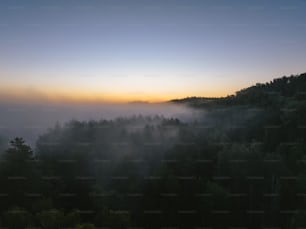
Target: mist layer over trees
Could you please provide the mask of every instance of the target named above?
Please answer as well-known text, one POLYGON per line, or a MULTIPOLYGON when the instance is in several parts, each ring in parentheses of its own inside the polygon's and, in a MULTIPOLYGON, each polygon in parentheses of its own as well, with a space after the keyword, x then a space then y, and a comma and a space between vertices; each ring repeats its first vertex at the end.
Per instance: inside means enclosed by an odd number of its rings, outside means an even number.
POLYGON ((0 138, 7 142, 16 136, 21 136, 33 147, 35 146, 38 136, 46 132, 48 128, 52 128, 57 123, 61 123, 63 124, 73 119, 76 120, 102 120, 100 119, 110 120, 118 118, 130 117, 139 115, 146 116, 153 116, 158 115, 167 118, 175 117, 183 121, 190 121, 194 119, 201 118, 203 111, 191 109, 190 107, 172 103, 154 103, 154 104, 137 102, 126 104, 87 104, 57 103, 47 102, 42 104, 38 103, 31 104, 27 103, 0 102, 0 138))
POLYGON ((306 141, 306 73, 298 76, 283 77, 266 84, 261 84, 239 91, 236 95, 218 99, 210 98, 189 98, 181 100, 174 100, 173 103, 186 105, 200 112, 203 116, 191 120, 153 115, 134 115, 123 118, 90 120, 86 121, 74 120, 63 123, 58 123, 40 135, 34 147, 29 147, 21 137, 14 138, 7 149, 3 150, 0 171, 1 226, 16 229, 29 227, 52 228, 240 228, 302 228, 306 226, 305 208, 306 174, 305 159, 306 141))

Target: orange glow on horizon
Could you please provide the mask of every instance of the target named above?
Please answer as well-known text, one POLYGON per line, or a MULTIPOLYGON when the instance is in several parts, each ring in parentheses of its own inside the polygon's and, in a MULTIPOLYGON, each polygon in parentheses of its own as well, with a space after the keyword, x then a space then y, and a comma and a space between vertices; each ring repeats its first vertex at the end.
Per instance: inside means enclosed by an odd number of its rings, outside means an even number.
POLYGON ((188 91, 183 93, 177 92, 162 93, 149 93, 140 92, 138 93, 134 92, 110 93, 104 93, 95 91, 75 89, 68 90, 60 89, 55 89, 47 88, 44 90, 37 89, 32 87, 12 86, 1 86, 0 98, 1 102, 12 102, 31 103, 35 102, 42 103, 80 103, 84 104, 115 103, 145 102, 154 103, 165 102, 174 99, 179 99, 193 96, 202 97, 223 97, 234 93, 230 93, 222 91, 207 91, 207 93, 203 93, 188 91))

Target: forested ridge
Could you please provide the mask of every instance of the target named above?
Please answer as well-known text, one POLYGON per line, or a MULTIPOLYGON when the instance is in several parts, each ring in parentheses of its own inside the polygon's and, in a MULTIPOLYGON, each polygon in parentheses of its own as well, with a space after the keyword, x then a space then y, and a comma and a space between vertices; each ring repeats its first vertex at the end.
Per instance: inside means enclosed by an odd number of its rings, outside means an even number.
POLYGON ((300 75, 278 78, 268 83, 256 85, 239 91, 234 95, 221 98, 198 98, 194 97, 172 100, 171 103, 186 105, 198 110, 203 110, 203 118, 184 122, 176 118, 166 118, 162 116, 137 116, 117 118, 113 120, 72 121, 63 124, 57 123, 37 140, 36 145, 32 150, 20 136, 10 141, 10 147, 1 153, 0 174, 0 226, 17 229, 33 227, 46 228, 195 228, 302 228, 306 226, 306 73, 300 75))
POLYGON ((182 99, 175 99, 171 101, 171 102, 188 104, 195 107, 207 107, 207 105, 245 105, 258 106, 263 107, 271 105, 276 105, 280 102, 288 102, 289 99, 293 101, 301 101, 305 100, 306 96, 306 73, 298 75, 284 76, 280 78, 273 79, 272 81, 265 83, 257 83, 256 85, 243 89, 239 91, 234 95, 230 95, 225 97, 220 98, 190 97, 182 99))

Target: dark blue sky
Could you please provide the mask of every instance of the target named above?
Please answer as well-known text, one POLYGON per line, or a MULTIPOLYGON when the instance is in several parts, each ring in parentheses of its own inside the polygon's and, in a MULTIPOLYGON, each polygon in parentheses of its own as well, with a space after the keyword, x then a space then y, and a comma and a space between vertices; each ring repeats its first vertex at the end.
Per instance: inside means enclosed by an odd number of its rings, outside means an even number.
POLYGON ((79 98, 83 97, 110 100, 127 100, 131 99, 160 100, 174 97, 195 96, 217 96, 230 94, 241 88, 257 82, 264 82, 283 75, 305 72, 306 48, 306 2, 301 0, 280 1, 204 1, 187 0, 183 1, 147 1, 65 0, 59 1, 33 0, 0 0, 0 76, 3 91, 15 89, 11 96, 31 94, 31 96, 62 96, 79 98))

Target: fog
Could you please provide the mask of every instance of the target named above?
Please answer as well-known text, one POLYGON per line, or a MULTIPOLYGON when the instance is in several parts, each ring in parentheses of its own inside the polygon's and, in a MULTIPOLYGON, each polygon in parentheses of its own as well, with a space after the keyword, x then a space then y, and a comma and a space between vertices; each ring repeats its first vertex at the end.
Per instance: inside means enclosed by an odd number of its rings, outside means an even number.
POLYGON ((139 115, 146 116, 154 116, 158 115, 167 118, 177 118, 181 121, 186 122, 197 120, 202 117, 203 111, 195 110, 184 105, 179 105, 171 103, 140 103, 118 104, 36 104, 8 104, 2 103, 0 106, 0 138, 6 142, 10 139, 17 136, 23 137, 30 145, 34 144, 40 134, 44 133, 47 129, 52 127, 57 123, 63 124, 71 120, 87 121, 92 120, 109 120, 121 117, 126 118, 139 115))

